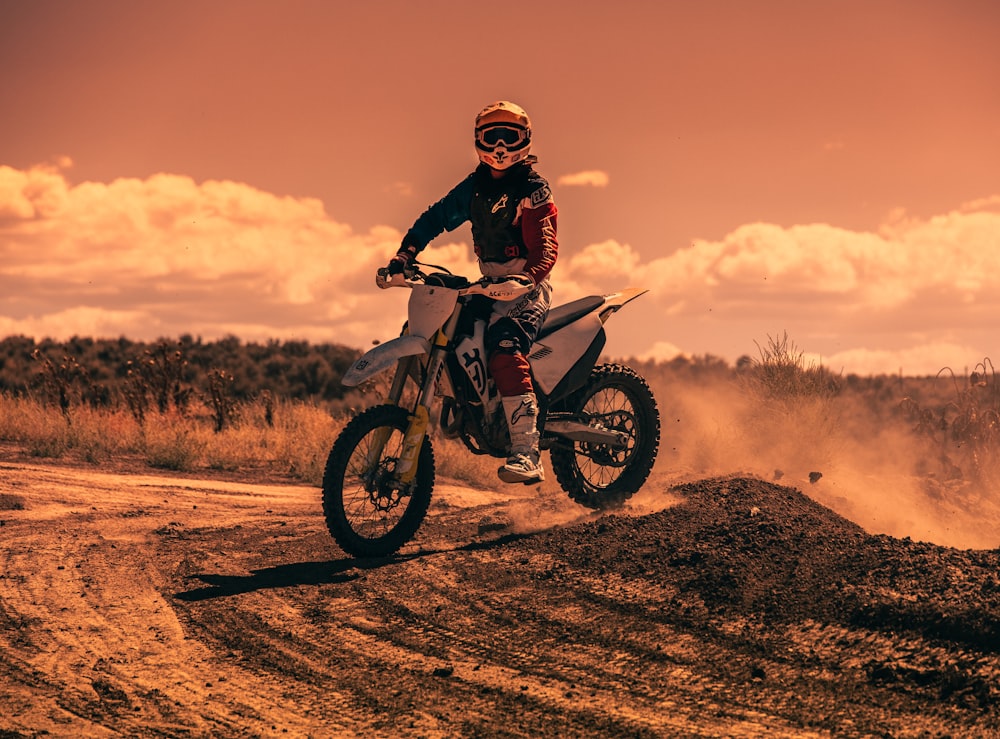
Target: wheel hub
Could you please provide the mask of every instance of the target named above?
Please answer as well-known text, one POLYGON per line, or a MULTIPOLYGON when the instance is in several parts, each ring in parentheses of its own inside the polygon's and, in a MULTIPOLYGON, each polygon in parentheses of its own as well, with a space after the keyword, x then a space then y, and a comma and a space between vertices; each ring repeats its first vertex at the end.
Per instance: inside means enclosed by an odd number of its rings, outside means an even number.
POLYGON ((404 494, 400 482, 396 476, 396 459, 384 459, 368 478, 365 487, 371 505, 379 512, 387 512, 400 505, 404 494))
MULTIPOLYGON (((634 447, 634 441, 636 424, 634 415, 623 410, 601 415, 597 425, 607 430, 620 433, 626 438, 623 446, 615 448, 605 444, 582 444, 584 453, 591 459, 603 466, 624 467, 634 447)), ((591 424, 594 424, 596 417, 591 417, 591 424)))

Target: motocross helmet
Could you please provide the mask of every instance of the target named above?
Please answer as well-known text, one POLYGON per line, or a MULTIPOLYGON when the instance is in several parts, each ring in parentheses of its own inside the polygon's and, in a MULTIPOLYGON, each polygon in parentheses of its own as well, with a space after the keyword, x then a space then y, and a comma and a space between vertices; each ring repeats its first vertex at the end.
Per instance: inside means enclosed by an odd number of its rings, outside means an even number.
POLYGON ((531 128, 530 121, 526 112, 516 104, 506 101, 498 101, 484 108, 478 115, 475 122, 475 144, 478 156, 481 162, 496 170, 504 170, 526 159, 530 153, 531 128))

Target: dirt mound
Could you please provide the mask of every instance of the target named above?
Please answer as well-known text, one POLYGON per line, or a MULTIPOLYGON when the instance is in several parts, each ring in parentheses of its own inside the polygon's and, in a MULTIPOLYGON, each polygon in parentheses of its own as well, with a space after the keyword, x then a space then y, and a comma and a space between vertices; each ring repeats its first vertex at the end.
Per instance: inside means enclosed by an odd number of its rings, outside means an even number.
POLYGON ((869 535, 856 525, 793 489, 754 479, 721 478, 680 485, 671 491, 684 499, 681 505, 639 518, 608 517, 596 522, 552 531, 525 545, 559 553, 569 565, 646 581, 656 585, 672 584, 682 593, 696 595, 710 614, 751 615, 777 622, 811 619, 908 631, 924 637, 946 639, 986 650, 1000 650, 1000 551, 963 551, 905 539, 869 535))
MULTIPOLYGON (((677 592, 671 602, 689 623, 748 618, 774 628, 788 623, 811 622, 877 630, 993 654, 1000 654, 1000 550, 968 551, 866 533, 863 529, 794 489, 754 479, 720 478, 681 485, 671 490, 685 502, 668 510, 636 518, 620 516, 548 532, 518 546, 558 555, 568 566, 602 576, 647 582, 651 588, 677 592)), ((872 679, 892 682, 908 678, 981 706, 997 704, 1000 694, 981 676, 962 675, 957 667, 920 671, 883 664, 874 659, 865 665, 872 679)))

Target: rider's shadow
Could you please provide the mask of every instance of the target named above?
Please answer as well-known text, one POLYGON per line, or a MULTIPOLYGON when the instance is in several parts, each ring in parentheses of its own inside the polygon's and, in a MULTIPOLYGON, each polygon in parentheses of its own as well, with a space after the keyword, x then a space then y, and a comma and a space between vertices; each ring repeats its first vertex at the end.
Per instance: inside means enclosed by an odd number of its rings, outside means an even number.
POLYGON ((404 563, 411 560, 428 556, 463 551, 472 551, 492 548, 519 539, 526 538, 532 534, 508 534, 491 540, 475 542, 449 549, 421 549, 412 553, 398 554, 390 557, 343 559, 294 563, 254 570, 248 575, 197 574, 189 576, 188 580, 199 580, 208 586, 177 593, 173 596, 181 601, 195 602, 263 590, 301 585, 318 585, 347 583, 359 578, 362 570, 371 570, 404 563))
POLYGON ((249 575, 196 574, 189 577, 204 582, 208 586, 177 593, 174 597, 182 601, 194 602, 269 589, 302 585, 334 584, 348 582, 357 578, 360 574, 349 571, 357 569, 357 562, 350 560, 332 560, 323 562, 305 562, 282 565, 255 570, 249 575))

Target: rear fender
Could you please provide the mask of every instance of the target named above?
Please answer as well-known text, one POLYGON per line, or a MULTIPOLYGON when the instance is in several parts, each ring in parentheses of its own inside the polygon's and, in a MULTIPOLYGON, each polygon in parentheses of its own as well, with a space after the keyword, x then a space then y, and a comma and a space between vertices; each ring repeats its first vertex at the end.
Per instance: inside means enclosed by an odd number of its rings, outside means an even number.
POLYGON ((395 366, 399 359, 404 357, 430 353, 430 343, 426 338, 412 335, 406 335, 385 342, 371 349, 356 361, 345 373, 341 381, 344 386, 353 387, 389 368, 395 366))
POLYGON ((615 293, 605 296, 605 304, 600 308, 599 312, 600 318, 602 323, 606 323, 608 319, 612 315, 625 305, 641 295, 645 294, 648 290, 644 288, 634 288, 630 287, 615 293))
MULTIPOLYGON (((602 320, 596 313, 590 313, 549 334, 533 344, 528 354, 528 358, 535 383, 547 396, 552 395, 582 357, 591 354, 595 341, 599 341, 598 353, 604 342, 604 333, 602 320)), ((585 367, 585 373, 589 373, 590 367, 585 367)))

